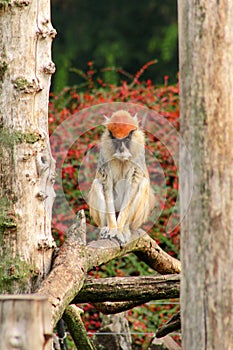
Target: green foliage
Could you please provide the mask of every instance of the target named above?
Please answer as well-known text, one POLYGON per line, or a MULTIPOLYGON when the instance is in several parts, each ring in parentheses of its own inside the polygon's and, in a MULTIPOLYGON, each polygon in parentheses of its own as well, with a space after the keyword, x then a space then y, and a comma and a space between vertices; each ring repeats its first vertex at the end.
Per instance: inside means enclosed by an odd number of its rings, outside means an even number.
POLYGON ((165 28, 164 33, 164 39, 161 46, 161 55, 162 57, 165 62, 171 62, 171 61, 173 57, 173 53, 176 52, 177 48, 178 38, 178 30, 177 25, 178 24, 174 23, 169 26, 170 27, 165 28))
MULTIPOLYGON (((67 1, 55 0, 52 3, 53 23, 58 32, 56 39, 53 44, 53 58, 57 67, 57 72, 53 79, 53 91, 59 92, 63 87, 81 83, 79 77, 74 74, 73 68, 85 69, 86 62, 94 60, 96 68, 111 67, 118 69, 122 67, 133 76, 136 72, 135 68, 143 65, 143 63, 154 58, 158 59, 158 69, 152 66, 146 77, 161 84, 165 74, 170 76, 171 81, 175 82, 178 68, 177 31, 177 18, 176 2, 168 0, 161 2, 157 0, 131 1, 126 2, 122 0, 117 2, 113 0, 103 0, 97 3, 93 0, 86 2, 79 0, 71 0, 67 1)), ((103 72, 102 78, 109 83, 115 84, 119 82, 114 70, 103 72)))
POLYGON ((154 302, 148 303, 142 306, 129 310, 126 314, 129 321, 130 327, 132 330, 132 340, 133 344, 132 348, 135 350, 139 350, 148 349, 150 341, 155 336, 155 332, 158 328, 160 326, 171 318, 179 309, 179 305, 178 305, 172 301, 164 300, 155 303, 154 302))
POLYGON ((109 263, 97 268, 96 271, 93 271, 88 274, 95 276, 96 278, 101 277, 112 277, 116 276, 120 277, 133 276, 138 276, 140 275, 144 276, 149 275, 154 275, 155 271, 150 268, 147 264, 142 261, 139 260, 136 255, 132 254, 129 254, 125 256, 111 261, 109 263))

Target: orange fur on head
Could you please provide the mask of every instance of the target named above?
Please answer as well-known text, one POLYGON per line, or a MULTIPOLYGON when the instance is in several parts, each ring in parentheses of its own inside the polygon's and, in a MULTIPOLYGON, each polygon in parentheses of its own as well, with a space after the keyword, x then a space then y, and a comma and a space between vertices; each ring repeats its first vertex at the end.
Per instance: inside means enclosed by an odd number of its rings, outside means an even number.
POLYGON ((138 126, 137 122, 127 111, 121 110, 116 112, 115 112, 107 123, 107 127, 114 137, 117 138, 121 139, 127 137, 131 131, 136 130, 138 126))

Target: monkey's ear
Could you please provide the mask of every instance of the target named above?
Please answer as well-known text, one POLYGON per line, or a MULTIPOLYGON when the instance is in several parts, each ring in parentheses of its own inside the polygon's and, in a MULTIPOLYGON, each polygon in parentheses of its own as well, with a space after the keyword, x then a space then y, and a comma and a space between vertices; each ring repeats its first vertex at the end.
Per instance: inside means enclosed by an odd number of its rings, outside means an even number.
POLYGON ((139 125, 138 116, 137 112, 133 117, 134 121, 138 124, 136 125, 139 125))
POLYGON ((104 114, 105 122, 104 120, 103 124, 105 127, 108 123, 110 119, 111 118, 109 118, 105 115, 104 114))

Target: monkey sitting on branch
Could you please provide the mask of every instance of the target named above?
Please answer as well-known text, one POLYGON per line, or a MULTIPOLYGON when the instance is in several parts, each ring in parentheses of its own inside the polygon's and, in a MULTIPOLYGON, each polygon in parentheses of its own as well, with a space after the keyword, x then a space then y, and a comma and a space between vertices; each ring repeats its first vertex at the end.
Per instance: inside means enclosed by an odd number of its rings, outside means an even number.
POLYGON ((103 134, 101 139, 99 159, 97 171, 89 193, 88 202, 91 216, 100 229, 100 238, 104 239, 109 238, 116 238, 122 245, 130 240, 131 230, 136 230, 146 221, 151 210, 153 209, 155 201, 153 191, 150 185, 150 181, 145 159, 145 139, 143 131, 140 130, 137 116, 132 117, 127 111, 120 110, 112 114, 110 119, 106 118, 106 129, 103 134))

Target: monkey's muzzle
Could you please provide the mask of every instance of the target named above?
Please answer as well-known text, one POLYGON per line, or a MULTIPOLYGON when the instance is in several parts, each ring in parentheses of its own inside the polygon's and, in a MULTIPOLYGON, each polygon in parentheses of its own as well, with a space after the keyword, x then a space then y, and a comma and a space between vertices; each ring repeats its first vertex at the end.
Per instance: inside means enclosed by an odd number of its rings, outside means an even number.
POLYGON ((121 152, 123 153, 119 152, 116 152, 113 156, 114 159, 117 159, 123 161, 129 160, 132 156, 130 152, 121 152))
POLYGON ((122 143, 118 143, 116 151, 113 155, 113 158, 123 161, 128 160, 132 157, 132 155, 128 148, 127 147, 124 142, 120 142, 122 143))

